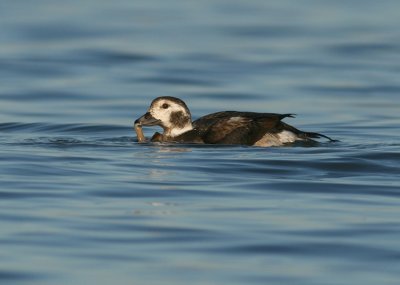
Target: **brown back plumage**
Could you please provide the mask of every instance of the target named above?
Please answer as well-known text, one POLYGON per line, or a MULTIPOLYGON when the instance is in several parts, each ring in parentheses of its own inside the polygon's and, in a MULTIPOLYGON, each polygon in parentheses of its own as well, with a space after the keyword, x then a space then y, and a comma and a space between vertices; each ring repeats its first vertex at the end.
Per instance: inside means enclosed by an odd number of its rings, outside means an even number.
POLYGON ((225 111, 204 116, 193 122, 194 127, 205 143, 218 144, 239 144, 252 145, 264 136, 267 132, 275 134, 282 131, 284 125, 280 121, 286 117, 292 117, 292 114, 255 113, 249 112, 225 111))

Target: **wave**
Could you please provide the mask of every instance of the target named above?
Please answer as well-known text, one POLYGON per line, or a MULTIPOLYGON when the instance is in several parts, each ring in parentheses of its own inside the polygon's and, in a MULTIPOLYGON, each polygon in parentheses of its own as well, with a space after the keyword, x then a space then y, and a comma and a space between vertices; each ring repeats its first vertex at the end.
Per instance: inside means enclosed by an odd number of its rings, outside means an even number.
POLYGON ((34 133, 38 132, 43 133, 65 133, 86 134, 114 132, 124 132, 132 128, 128 126, 114 125, 108 125, 86 124, 61 124, 39 123, 32 123, 10 122, 7 123, 0 123, 0 132, 30 132, 34 133))

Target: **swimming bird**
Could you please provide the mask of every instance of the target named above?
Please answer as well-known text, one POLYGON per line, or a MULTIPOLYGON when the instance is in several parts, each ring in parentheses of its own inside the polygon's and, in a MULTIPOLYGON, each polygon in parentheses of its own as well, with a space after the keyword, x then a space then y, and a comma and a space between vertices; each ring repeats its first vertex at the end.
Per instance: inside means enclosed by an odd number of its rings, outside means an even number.
POLYGON ((183 100, 175 97, 163 96, 153 100, 147 112, 135 121, 135 126, 160 126, 163 130, 162 134, 156 132, 150 140, 154 142, 170 142, 191 143, 214 144, 236 144, 254 146, 280 146, 297 141, 309 141, 314 142, 314 139, 325 138, 331 141, 336 141, 320 133, 301 131, 294 127, 282 121, 285 118, 294 117, 294 114, 259 113, 253 112, 225 111, 210 114, 193 121, 189 109, 183 100))

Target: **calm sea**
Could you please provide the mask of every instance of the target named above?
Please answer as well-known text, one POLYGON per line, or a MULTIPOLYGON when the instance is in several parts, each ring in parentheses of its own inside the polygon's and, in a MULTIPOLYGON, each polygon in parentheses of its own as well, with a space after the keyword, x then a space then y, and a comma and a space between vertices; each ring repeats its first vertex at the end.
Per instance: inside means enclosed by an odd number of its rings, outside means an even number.
MULTIPOLYGON (((324 285, 398 285, 400 281, 400 1, 345 0, 329 1, 305 0, 218 0, 184 1, 76 0, 66 1, 41 0, 37 1, 0 1, 0 284, 74 284, 212 285, 235 284, 324 285), (323 133, 341 142, 268 148, 232 146, 138 144, 132 127, 134 120, 144 113, 152 99, 163 95, 179 97, 186 101, 195 117, 222 110, 294 113, 298 116, 284 121, 301 129, 323 133)), ((147 137, 160 130, 154 127, 144 129, 147 137)))

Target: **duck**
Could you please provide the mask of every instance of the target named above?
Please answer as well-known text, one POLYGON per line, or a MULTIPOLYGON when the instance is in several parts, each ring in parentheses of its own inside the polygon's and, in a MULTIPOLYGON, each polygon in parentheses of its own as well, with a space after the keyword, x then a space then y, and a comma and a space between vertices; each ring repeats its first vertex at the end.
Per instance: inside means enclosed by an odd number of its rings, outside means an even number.
POLYGON ((319 133, 302 131, 282 121, 284 118, 293 118, 295 114, 261 113, 257 112, 223 111, 209 114, 192 121, 191 113, 185 102, 178 98, 170 96, 161 96, 152 101, 146 113, 135 120, 135 127, 140 126, 159 126, 163 129, 162 133, 157 132, 151 137, 151 142, 186 143, 241 145, 267 147, 274 146, 281 146, 293 143, 297 141, 313 142, 317 139, 324 138, 331 142, 337 141, 327 136, 319 133))

